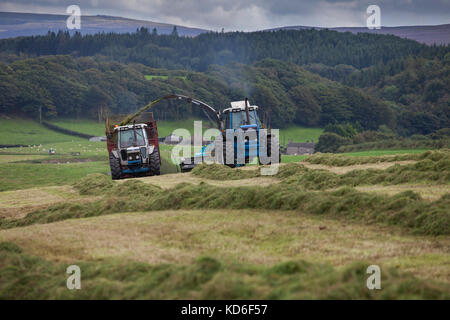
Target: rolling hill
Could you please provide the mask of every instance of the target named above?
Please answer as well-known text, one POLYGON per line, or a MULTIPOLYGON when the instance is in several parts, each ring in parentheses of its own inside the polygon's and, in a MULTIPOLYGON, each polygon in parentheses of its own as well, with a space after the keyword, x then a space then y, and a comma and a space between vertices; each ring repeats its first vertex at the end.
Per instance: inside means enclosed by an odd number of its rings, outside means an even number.
MULTIPOLYGON (((379 29, 375 29, 371 30, 365 27, 343 27, 329 28, 327 29, 342 32, 350 32, 354 34, 361 33, 381 34, 392 35, 417 41, 428 45, 437 44, 441 44, 446 45, 450 43, 450 24, 443 24, 441 25, 429 25, 382 27, 379 29)), ((286 27, 276 28, 267 30, 268 31, 283 30, 296 30, 315 29, 319 30, 327 28, 303 26, 288 26, 286 27)))
MULTIPOLYGON (((69 15, 43 14, 4 12, 0 12, 0 38, 9 38, 21 36, 44 35, 49 31, 67 30, 66 21, 69 15)), ((139 27, 144 27, 150 30, 156 28, 159 34, 168 34, 172 32, 174 25, 170 24, 124 18, 102 15, 95 16, 82 16, 82 23, 80 31, 81 34, 110 33, 108 32, 120 33, 135 32, 139 27)), ((195 36, 208 30, 186 27, 177 25, 178 34, 184 36, 195 36)), ((69 31, 74 32, 77 30, 70 30, 69 31)))
MULTIPOLYGON (((8 38, 22 36, 43 35, 50 31, 66 30, 66 22, 68 15, 44 14, 9 12, 0 12, 0 38, 8 38)), ((383 27, 378 30, 370 30, 364 27, 337 27, 328 29, 340 32, 388 34, 417 41, 428 45, 435 44, 450 44, 450 24, 443 24, 441 25, 430 25, 383 27)), ((137 31, 135 30, 141 27, 151 29, 156 28, 159 34, 168 34, 172 32, 174 25, 165 23, 143 20, 138 20, 121 17, 117 17, 104 15, 98 15, 94 16, 82 16, 82 23, 81 34, 92 34, 104 32, 124 33, 137 31)), ((177 25, 178 34, 184 36, 195 36, 210 31, 205 29, 188 27, 177 25)), ((284 27, 262 30, 264 31, 287 30, 327 29, 328 28, 305 26, 286 26, 284 27)))

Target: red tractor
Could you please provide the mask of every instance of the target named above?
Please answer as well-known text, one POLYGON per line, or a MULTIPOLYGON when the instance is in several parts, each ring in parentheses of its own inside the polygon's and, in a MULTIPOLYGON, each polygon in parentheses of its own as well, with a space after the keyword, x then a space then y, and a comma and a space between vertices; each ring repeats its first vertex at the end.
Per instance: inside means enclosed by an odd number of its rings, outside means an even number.
POLYGON ((161 162, 160 155, 157 126, 152 113, 145 113, 147 120, 139 123, 134 120, 132 124, 118 125, 111 125, 109 119, 106 119, 106 126, 107 146, 111 171, 112 180, 140 176, 159 175, 161 162))

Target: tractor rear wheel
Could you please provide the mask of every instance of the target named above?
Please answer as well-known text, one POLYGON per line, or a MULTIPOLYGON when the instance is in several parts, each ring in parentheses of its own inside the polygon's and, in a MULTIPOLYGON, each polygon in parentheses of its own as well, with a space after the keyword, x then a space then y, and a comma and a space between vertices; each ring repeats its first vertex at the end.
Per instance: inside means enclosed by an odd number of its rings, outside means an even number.
POLYGON ((153 175, 160 175, 160 157, 158 149, 155 148, 154 152, 149 156, 149 164, 150 174, 153 175))
POLYGON ((120 164, 120 159, 113 156, 113 154, 110 154, 109 157, 110 166, 112 179, 114 180, 118 180, 122 178, 122 174, 120 164))
POLYGON ((280 146, 278 138, 277 138, 273 136, 268 136, 267 143, 267 154, 270 159, 269 163, 267 164, 269 165, 273 163, 277 164, 281 163, 281 157, 280 146), (278 159, 273 162, 272 161, 271 155, 272 151, 272 145, 274 145, 274 149, 277 150, 278 148, 278 159))

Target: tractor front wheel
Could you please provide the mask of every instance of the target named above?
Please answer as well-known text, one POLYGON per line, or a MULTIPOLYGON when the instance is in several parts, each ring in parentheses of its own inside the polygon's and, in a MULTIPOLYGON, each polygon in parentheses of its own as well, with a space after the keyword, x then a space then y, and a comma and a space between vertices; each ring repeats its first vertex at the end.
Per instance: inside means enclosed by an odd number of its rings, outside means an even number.
POLYGON ((110 154, 109 157, 110 166, 112 179, 114 180, 118 180, 122 178, 122 174, 120 164, 120 159, 113 156, 113 154, 110 154))
POLYGON ((150 174, 153 175, 160 175, 160 157, 158 149, 155 148, 154 152, 149 156, 149 162, 150 174))
POLYGON ((234 144, 227 144, 225 139, 224 138, 223 145, 223 164, 228 166, 232 168, 235 168, 236 166, 236 161, 234 153, 234 144))

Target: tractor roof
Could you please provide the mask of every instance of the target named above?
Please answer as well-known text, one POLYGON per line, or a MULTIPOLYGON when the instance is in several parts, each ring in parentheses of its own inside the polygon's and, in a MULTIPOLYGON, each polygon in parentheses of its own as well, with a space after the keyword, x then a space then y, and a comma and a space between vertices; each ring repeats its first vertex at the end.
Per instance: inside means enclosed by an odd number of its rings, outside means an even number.
MULTIPOLYGON (((231 102, 231 108, 224 109, 223 112, 223 113, 234 112, 244 111, 245 109, 245 101, 235 101, 231 102)), ((249 108, 248 106, 249 111, 258 109, 258 106, 254 105, 253 106, 249 104, 249 108)))

